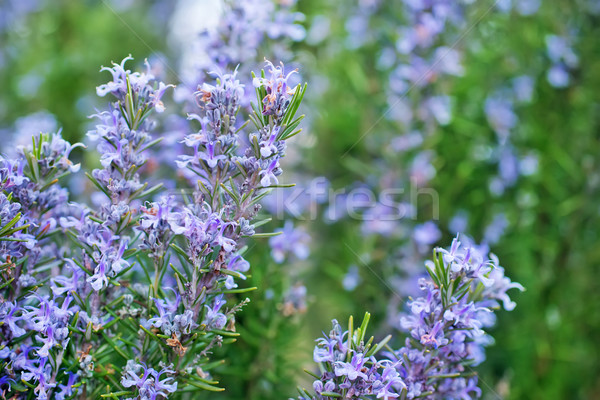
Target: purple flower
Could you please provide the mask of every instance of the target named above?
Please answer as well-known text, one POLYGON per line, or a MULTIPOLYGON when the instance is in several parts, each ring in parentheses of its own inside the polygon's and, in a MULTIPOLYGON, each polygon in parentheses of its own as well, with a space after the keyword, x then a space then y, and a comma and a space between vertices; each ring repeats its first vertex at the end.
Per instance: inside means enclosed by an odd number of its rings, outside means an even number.
POLYGON ((273 115, 280 118, 284 115, 289 103, 297 88, 298 87, 290 88, 288 81, 291 75, 299 71, 293 70, 285 76, 283 63, 276 67, 269 61, 266 62, 270 76, 265 78, 259 77, 254 78, 253 83, 254 87, 264 87, 267 93, 263 100, 263 115, 273 115))
POLYGON ((111 73, 114 81, 111 81, 106 84, 100 85, 97 89, 97 95, 101 97, 105 97, 108 93, 121 94, 126 94, 127 87, 126 80, 126 74, 131 71, 125 70, 125 63, 129 60, 133 60, 133 57, 129 56, 122 60, 121 64, 113 63, 113 68, 105 67, 101 67, 101 71, 107 71, 111 73))
POLYGON ((493 96, 486 99, 484 108, 488 121, 494 130, 498 135, 502 141, 506 140, 510 135, 510 131, 517 123, 518 119, 513 109, 513 104, 509 99, 493 96))
POLYGON ((515 2, 515 6, 520 15, 526 16, 534 15, 538 11, 541 4, 541 0, 521 0, 515 2))
POLYGON ((227 318, 224 313, 219 312, 221 308, 225 303, 223 299, 223 295, 218 295, 214 300, 212 308, 205 304, 206 312, 203 323, 207 326, 209 330, 214 329, 220 330, 224 328, 227 322, 227 318))
POLYGON ((276 129, 270 136, 268 140, 264 140, 260 142, 260 153, 263 158, 267 158, 274 154, 278 152, 277 146, 275 145, 275 141, 278 134, 278 129, 276 129))
POLYGON ((230 270, 240 272, 246 272, 250 269, 250 264, 244 258, 239 255, 236 254, 231 257, 228 263, 227 268, 230 270))
POLYGON ((73 384, 74 385, 78 379, 78 375, 70 372, 68 374, 68 380, 66 385, 60 384, 58 386, 59 390, 56 394, 56 400, 64 400, 70 397, 79 392, 79 388, 73 388, 73 384))
POLYGON ((422 335, 420 340, 423 345, 435 348, 436 350, 440 346, 442 346, 448 343, 448 339, 444 338, 444 333, 442 329, 443 325, 442 321, 438 321, 433 327, 430 332, 422 335))
POLYGON ((423 102, 419 111, 420 118, 425 121, 432 120, 431 116, 436 120, 438 124, 443 126, 449 124, 451 120, 452 116, 451 112, 450 99, 448 96, 435 96, 429 98, 423 102))
POLYGON ((276 175, 279 169, 279 163, 277 159, 270 162, 267 168, 260 171, 261 178, 260 182, 263 187, 267 187, 271 186, 273 180, 277 184, 279 183, 278 179, 276 175))
POLYGON ((125 63, 133 59, 131 55, 122 60, 121 64, 113 63, 113 68, 102 67, 100 71, 109 71, 114 79, 106 84, 100 85, 97 89, 97 95, 103 97, 109 93, 119 100, 124 102, 128 93, 128 83, 133 94, 137 95, 137 100, 141 103, 142 107, 148 107, 153 108, 159 113, 164 111, 164 106, 161 100, 167 88, 175 86, 171 85, 166 85, 162 82, 158 82, 158 89, 149 85, 155 79, 148 61, 144 62, 147 68, 147 73, 132 72, 125 69, 125 63))
POLYGON ((468 223, 469 219, 467 212, 463 210, 461 210, 451 219, 448 227, 451 232, 455 234, 466 231, 468 227, 468 223))
POLYGON ((361 279, 357 266, 353 264, 348 270, 343 279, 342 284, 345 290, 350 291, 354 290, 360 283, 361 279))
POLYGON ((205 145, 206 147, 206 151, 198 152, 198 157, 206 162, 209 168, 215 168, 219 160, 224 160, 227 158, 223 155, 215 155, 215 142, 209 142, 205 145))
POLYGON ((577 67, 579 60, 576 54, 574 53, 571 42, 568 38, 555 35, 547 35, 546 40, 547 52, 549 59, 555 63, 564 62, 568 67, 572 68, 577 67))
POLYGON ((435 223, 431 221, 428 221, 423 224, 416 226, 413 231, 413 238, 418 245, 423 246, 429 246, 433 244, 438 241, 441 237, 441 233, 439 229, 435 223))
POLYGON ((548 70, 547 77, 549 83, 554 87, 559 88, 563 88, 568 86, 570 82, 570 71, 578 67, 579 65, 579 59, 573 50, 571 42, 569 38, 555 35, 548 35, 546 38, 546 42, 547 54, 553 64, 552 67, 548 70))
POLYGON ((516 77, 512 81, 513 85, 513 90, 517 101, 525 103, 529 103, 532 99, 534 91, 535 80, 530 76, 524 75, 516 77))
POLYGON ((18 337, 23 335, 27 332, 17 324, 22 318, 15 315, 19 310, 19 308, 14 302, 6 301, 0 304, 0 319, 1 323, 0 326, 6 324, 14 337, 18 337))
POLYGON ((108 285, 108 278, 106 274, 107 270, 106 264, 103 260, 95 267, 94 274, 86 279, 90 284, 94 290, 99 291, 104 287, 108 285))
POLYGON ((547 80, 553 87, 558 88, 564 88, 568 86, 570 82, 570 76, 568 70, 562 64, 558 64, 553 66, 548 70, 547 75, 547 80))
POLYGON ((509 278, 504 275, 504 269, 497 265, 497 259, 493 254, 492 257, 495 262, 495 266, 492 270, 489 277, 494 283, 487 288, 484 292, 485 296, 491 299, 495 299, 501 301, 506 311, 511 311, 516 307, 516 303, 510 299, 506 292, 514 288, 524 292, 525 289, 522 285, 516 282, 512 282, 509 278))
POLYGON ((286 221, 284 228, 275 230, 275 232, 281 232, 281 234, 270 238, 269 243, 271 247, 271 255, 276 263, 282 263, 288 254, 293 254, 297 259, 304 260, 309 256, 310 248, 309 250, 310 237, 306 231, 302 228, 294 228, 292 221, 286 221))
POLYGON ((329 334, 316 340, 317 344, 314 349, 313 356, 315 362, 329 362, 333 363, 341 359, 345 358, 347 350, 347 342, 346 342, 348 333, 347 331, 343 331, 339 323, 335 319, 332 322, 333 327, 329 334))
POLYGON ((359 377, 365 379, 369 378, 362 370, 365 361, 363 354, 355 354, 352 358, 350 363, 342 362, 339 361, 335 363, 335 372, 336 376, 347 376, 349 380, 353 381, 359 377))
POLYGON ((509 223, 504 213, 499 213, 494 216, 492 221, 486 228, 484 234, 484 242, 485 242, 491 245, 496 244, 501 238, 504 234, 509 223))
POLYGON ((159 313, 158 317, 151 318, 148 322, 150 325, 159 328, 164 324, 169 324, 173 313, 175 313, 179 305, 181 299, 178 293, 173 290, 175 292, 176 298, 174 302, 171 302, 167 300, 163 300, 155 298, 153 299, 159 313))
POLYGON ((164 109, 161 99, 166 89, 171 86, 161 82, 156 83, 148 63, 146 63, 147 73, 132 72, 124 68, 125 62, 133 58, 129 56, 123 60, 121 64, 113 64, 113 68, 101 68, 112 73, 113 81, 98 87, 97 92, 99 96, 104 96, 109 93, 113 95, 116 100, 107 111, 100 112, 93 116, 101 120, 94 130, 87 133, 90 140, 99 141, 98 149, 101 154, 101 163, 104 170, 94 170, 92 174, 95 179, 106 188, 114 204, 123 201, 129 201, 130 196, 142 187, 136 170, 146 162, 143 143, 150 139, 149 132, 152 128, 152 120, 146 118, 151 109, 161 113, 164 109))
POLYGON ((397 370, 399 363, 394 363, 390 361, 381 364, 384 364, 384 369, 381 378, 382 386, 376 390, 377 398, 382 398, 385 400, 392 398, 398 398, 401 391, 406 388, 406 385, 400 376, 397 370))
POLYGON ((158 372, 152 368, 148 368, 145 364, 129 360, 123 372, 123 376, 120 383, 126 388, 136 388, 141 398, 150 399, 157 399, 159 396, 167 398, 170 393, 174 393, 177 389, 177 382, 173 382, 173 377, 169 376, 161 380, 160 377, 164 374, 169 375, 175 373, 171 369, 165 368, 158 372))
POLYGON ((313 382, 313 388, 320 399, 324 392, 336 393, 346 398, 360 398, 371 395, 376 394, 378 398, 390 399, 399 397, 402 390, 406 386, 397 369, 400 368, 401 362, 389 360, 378 360, 373 356, 366 357, 365 353, 368 349, 363 342, 357 343, 356 338, 350 338, 346 340, 353 340, 352 358, 347 362, 348 351, 347 342, 343 340, 347 335, 347 331, 342 333, 341 328, 337 321, 333 320, 333 328, 329 335, 317 340, 317 345, 314 351, 314 358, 315 362, 321 363, 320 369, 322 373, 321 379, 313 382))
POLYGON ((49 382, 51 377, 50 375, 51 367, 47 362, 47 358, 42 357, 37 362, 37 366, 34 366, 32 362, 25 365, 26 372, 22 372, 21 379, 27 381, 37 381, 37 385, 34 390, 37 395, 37 400, 44 400, 48 399, 48 392, 57 384, 49 382))
POLYGON ((5 376, 0 377, 0 388, 1 388, 5 385, 9 386, 8 387, 9 392, 10 391, 12 387, 12 385, 15 381, 7 375, 3 375, 5 376))

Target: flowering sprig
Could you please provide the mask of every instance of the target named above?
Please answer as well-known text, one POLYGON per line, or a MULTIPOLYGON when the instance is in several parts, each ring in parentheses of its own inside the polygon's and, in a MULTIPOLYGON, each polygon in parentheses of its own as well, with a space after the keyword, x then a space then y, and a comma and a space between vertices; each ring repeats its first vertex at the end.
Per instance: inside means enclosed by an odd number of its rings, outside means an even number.
MULTIPOLYGON (((146 60, 147 73, 126 71, 125 63, 133 58, 129 56, 124 59, 121 64, 114 63, 112 68, 101 68, 111 73, 113 80, 97 88, 97 94, 102 97, 110 93, 115 99, 108 110, 93 115, 101 121, 95 129, 88 132, 88 137, 94 141, 98 141, 98 149, 101 154, 100 162, 103 168, 94 170, 91 179, 100 190, 109 196, 113 204, 127 203, 137 198, 147 185, 139 182, 138 170, 146 163, 145 151, 159 143, 161 138, 151 141, 150 132, 156 124, 147 117, 153 112, 162 113, 165 109, 162 98, 167 89, 175 86, 157 82, 151 72, 150 66, 146 60)), ((152 191, 158 190, 155 186, 152 191)))
POLYGON ((57 184, 60 179, 80 168, 69 160, 70 151, 82 144, 72 145, 61 138, 60 134, 39 133, 32 136, 31 145, 19 147, 14 159, 0 158, 0 214, 1 218, 0 235, 0 270, 1 274, 0 299, 0 367, 5 372, 2 385, 6 384, 13 393, 32 391, 40 398, 44 398, 63 381, 63 375, 59 372, 69 340, 68 326, 75 310, 72 304, 72 297, 52 294, 42 283, 52 276, 48 273, 62 265, 61 257, 68 253, 68 249, 60 249, 58 221, 68 213, 66 190, 57 184))
POLYGON ((471 366, 477 365, 485 359, 484 347, 493 341, 484 329, 494 325, 493 310, 499 308, 501 301, 506 310, 513 310, 514 304, 505 293, 512 288, 524 290, 522 286, 505 278, 503 268, 498 265, 498 260, 493 254, 488 261, 475 247, 462 247, 457 237, 449 250, 439 248, 434 251, 433 262, 426 262, 426 268, 430 278, 419 281, 422 295, 407 302, 408 310, 401 318, 400 329, 409 334, 404 346, 389 356, 403 363, 396 367, 407 388, 406 399, 425 398, 435 399, 480 397, 481 391, 477 385, 477 377, 471 366))
POLYGON ((317 379, 313 383, 314 396, 306 390, 299 387, 300 399, 319 399, 346 398, 350 399, 369 398, 375 398, 392 399, 400 397, 405 385, 397 371, 402 360, 394 361, 383 359, 376 359, 375 355, 382 349, 392 336, 385 337, 380 343, 375 343, 372 336, 365 344, 366 332, 370 318, 370 314, 366 312, 362 323, 359 328, 353 329, 353 316, 350 317, 347 331, 343 331, 341 326, 336 320, 332 321, 333 327, 329 334, 317 340, 313 356, 315 362, 319 364, 320 375, 316 375, 307 371, 317 379))
POLYGON ((72 145, 64 140, 59 133, 38 133, 32 137, 31 146, 19 147, 16 158, 10 159, 0 156, 0 237, 0 256, 1 270, 6 280, 1 287, 8 291, 2 294, 7 298, 16 298, 32 279, 31 274, 47 251, 55 251, 44 246, 49 243, 46 238, 56 233, 59 218, 64 212, 68 196, 66 190, 56 184, 61 179, 79 169, 79 165, 71 162, 68 157, 73 149, 83 145, 79 144, 72 145), (19 279, 21 284, 13 285, 9 283, 19 283, 19 279))
MULTIPOLYGON (((255 122, 257 130, 244 138, 240 136, 247 124, 236 127, 236 120, 240 107, 240 98, 244 90, 234 74, 218 75, 217 85, 202 85, 197 95, 204 114, 190 116, 199 121, 201 126, 199 131, 186 137, 183 142, 193 149, 193 155, 182 156, 178 162, 179 168, 188 168, 198 176, 198 188, 194 194, 194 203, 175 215, 178 221, 173 223, 187 238, 189 252, 187 256, 197 268, 212 270, 217 276, 226 271, 231 277, 244 279, 243 273, 247 270, 246 264, 236 250, 240 237, 254 235, 254 228, 249 224, 258 211, 256 203, 267 194, 280 173, 279 159, 285 155, 285 140, 291 137, 276 134, 289 132, 289 127, 285 122, 293 119, 302 97, 287 92, 280 95, 285 103, 280 117, 268 119, 257 110, 251 118, 255 122), (264 151, 267 136, 269 143, 269 152, 264 151), (217 254, 211 253, 214 246, 220 249, 217 254), (245 143, 245 147, 239 149, 239 142, 245 143)), ((265 85, 276 85, 282 72, 270 80, 266 79, 257 84, 258 101, 262 102, 267 97, 265 85)), ((213 279, 208 274, 202 284, 210 289, 213 279)), ((194 281, 191 286, 197 287, 199 281, 194 281)))
POLYGON ((317 341, 313 355, 314 361, 320 364, 321 375, 314 375, 317 379, 313 385, 316 395, 312 395, 300 388, 301 399, 354 398, 375 395, 379 398, 425 399, 466 399, 481 396, 476 373, 471 367, 480 364, 485 358, 484 348, 494 340, 484 331, 495 323, 493 311, 502 305, 507 310, 512 310, 515 306, 506 293, 510 288, 524 289, 520 284, 511 282, 504 274, 504 269, 498 265, 498 259, 492 254, 488 260, 474 247, 462 247, 457 237, 448 250, 439 248, 434 249, 433 261, 425 263, 429 279, 422 278, 420 282, 421 296, 408 300, 406 312, 402 312, 400 331, 408 334, 404 346, 395 351, 387 344, 391 335, 374 347, 372 337, 364 345, 365 331, 369 318, 368 312, 360 328, 354 330, 351 316, 348 331, 344 331, 334 319, 332 332, 317 341), (384 347, 388 350, 384 355, 386 359, 375 360, 374 355, 384 347))
MULTIPOLYGON (((253 288, 238 288, 237 280, 245 280, 250 265, 243 257, 243 237, 257 236, 252 221, 261 207, 256 203, 269 193, 271 184, 265 183, 265 174, 279 175, 282 171, 273 167, 284 154, 285 144, 281 138, 275 138, 276 153, 266 155, 260 151, 259 132, 247 132, 248 125, 240 122, 240 100, 244 90, 234 74, 218 74, 216 84, 203 83, 196 94, 200 112, 189 116, 200 123, 199 131, 186 136, 182 141, 192 154, 181 155, 177 163, 180 168, 193 172, 196 177, 190 196, 184 196, 184 202, 178 202, 174 197, 165 197, 158 201, 146 203, 141 209, 139 228, 143 241, 142 248, 153 261, 138 260, 144 270, 151 270, 154 264, 154 277, 149 290, 148 317, 140 326, 148 337, 147 348, 157 356, 144 356, 147 366, 173 362, 176 380, 187 390, 198 388, 209 390, 221 390, 207 373, 213 364, 209 356, 212 348, 235 340, 235 315, 248 300, 227 309, 227 293, 245 293, 253 288), (172 290, 165 290, 164 281, 170 282, 172 290), (161 350, 166 346, 171 349, 165 353, 161 350)), ((284 94, 295 100, 285 99, 285 106, 278 120, 271 119, 271 126, 260 126, 263 131, 284 129, 282 120, 292 118, 298 107, 299 98, 284 94)))

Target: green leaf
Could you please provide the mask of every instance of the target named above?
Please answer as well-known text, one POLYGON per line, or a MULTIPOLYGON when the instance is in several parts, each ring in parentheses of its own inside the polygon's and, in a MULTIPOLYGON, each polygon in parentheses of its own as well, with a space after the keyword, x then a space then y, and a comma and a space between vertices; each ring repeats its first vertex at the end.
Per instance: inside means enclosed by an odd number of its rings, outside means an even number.
POLYGON ((92 183, 109 198, 110 198, 110 195, 105 187, 104 187, 92 176, 87 172, 85 174, 92 183))
POLYGON ((358 342, 359 343, 363 342, 366 332, 369 323, 370 317, 371 316, 369 312, 365 312, 365 317, 364 315, 363 321, 359 329, 360 335, 358 342))
POLYGON ((19 221, 22 215, 21 212, 19 212, 0 230, 0 236, 9 236, 5 233, 7 232, 19 221))
POLYGON ((165 186, 161 183, 158 184, 144 191, 137 196, 137 198, 142 198, 150 196, 154 194, 164 187, 162 186, 165 186))
POLYGON ((253 291, 259 289, 256 287, 248 287, 250 288, 231 289, 222 290, 221 292, 224 293, 245 293, 253 291))
POLYGON ((376 354, 384 347, 385 347, 392 337, 392 335, 388 335, 366 354, 366 357, 374 356, 376 354))
POLYGON ((284 232, 280 231, 279 232, 263 233, 256 233, 252 235, 245 237, 262 238, 268 238, 281 235, 284 232))
MULTIPOLYGON (((222 388, 204 383, 199 381, 188 380, 184 383, 186 383, 196 388, 198 388, 209 391, 216 392, 220 392, 225 390, 226 389, 222 388)), ((182 389, 185 391, 187 388, 182 389)))

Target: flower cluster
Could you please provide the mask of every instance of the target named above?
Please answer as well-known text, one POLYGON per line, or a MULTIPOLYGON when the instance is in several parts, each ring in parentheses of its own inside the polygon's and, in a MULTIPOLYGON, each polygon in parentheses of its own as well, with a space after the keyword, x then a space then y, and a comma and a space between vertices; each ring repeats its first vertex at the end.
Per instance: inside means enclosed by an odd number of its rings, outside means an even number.
POLYGON ((95 215, 85 206, 75 205, 73 215, 61 220, 61 228, 70 230, 81 242, 86 244, 89 250, 82 261, 84 265, 91 264, 94 273, 86 279, 94 291, 99 291, 109 286, 109 279, 115 277, 131 266, 123 257, 131 239, 125 235, 132 224, 132 205, 140 197, 148 195, 147 184, 140 182, 139 171, 146 161, 145 151, 158 142, 151 140, 150 131, 156 123, 148 117, 152 111, 160 112, 165 111, 161 99, 166 89, 171 86, 155 80, 150 71, 150 65, 146 63, 147 73, 132 72, 125 69, 125 63, 132 58, 127 56, 120 64, 114 64, 112 68, 101 68, 111 73, 113 80, 98 87, 97 92, 99 96, 112 95, 116 100, 109 105, 109 109, 95 115, 101 122, 87 134, 92 141, 97 141, 102 169, 95 169, 90 177, 96 188, 109 198, 102 201, 100 209, 95 215))
POLYGON ((375 354, 383 347, 390 337, 385 338, 382 342, 374 345, 372 336, 365 345, 364 340, 370 316, 367 312, 361 326, 352 332, 352 316, 349 323, 350 331, 343 331, 341 326, 336 320, 332 321, 333 327, 329 334, 317 340, 313 355, 314 361, 319 364, 321 373, 313 383, 313 389, 316 395, 311 395, 305 390, 301 390, 301 399, 329 399, 339 397, 351 399, 372 398, 394 399, 399 397, 402 392, 406 387, 397 370, 402 362, 375 358, 375 354))
POLYGON ((457 237, 448 250, 439 248, 434 250, 434 260, 425 264, 430 279, 422 278, 419 283, 421 295, 407 301, 407 310, 401 314, 399 330, 407 335, 402 347, 394 351, 387 345, 391 335, 372 347, 373 337, 364 345, 365 330, 369 319, 368 312, 360 328, 353 330, 353 320, 351 316, 348 331, 344 331, 336 320, 329 334, 317 340, 313 355, 314 361, 320 364, 320 373, 312 386, 317 396, 312 396, 302 389, 301 394, 303 399, 352 398, 362 398, 371 395, 381 398, 469 399, 481 395, 476 372, 471 368, 485 360, 484 348, 493 341, 485 330, 495 323, 493 311, 502 305, 506 311, 514 309, 515 303, 507 296, 507 291, 513 288, 524 290, 520 284, 511 282, 504 274, 504 269, 498 265, 498 260, 492 253, 489 260, 484 258, 480 248, 467 246, 462 248, 457 237), (386 359, 375 359, 375 354, 384 346, 391 351, 383 353, 386 359))
POLYGON ((56 390, 57 395, 71 392, 58 383, 62 381, 62 374, 58 372, 62 362, 62 355, 70 341, 69 329, 72 318, 77 309, 72 296, 50 286, 52 290, 48 292, 46 287, 40 287, 40 282, 48 278, 47 270, 59 267, 64 253, 68 256, 68 251, 59 247, 55 240, 61 218, 68 214, 67 190, 57 185, 58 179, 78 170, 79 166, 68 160, 71 150, 82 145, 72 145, 61 138, 60 134, 39 133, 34 135, 30 145, 19 147, 14 159, 0 158, 0 274, 3 281, 0 291, 0 366, 5 373, 2 384, 17 391, 31 390, 41 399, 48 398, 49 391, 56 390))
MULTIPOLYGON (((240 148, 236 124, 243 88, 234 74, 219 75, 216 85, 202 85, 197 95, 204 114, 190 116, 201 123, 200 130, 183 138, 185 145, 193 149, 193 155, 180 156, 178 167, 191 169, 199 179, 200 189, 194 193, 195 204, 187 207, 176 215, 177 221, 171 223, 176 224, 188 239, 188 244, 194 264, 200 266, 209 261, 210 269, 215 276, 228 272, 226 283, 229 288, 234 286, 233 277, 245 279, 243 273, 247 271, 249 265, 236 251, 241 237, 254 235, 254 230, 250 223, 258 211, 256 200, 264 196, 269 188, 276 184, 281 173, 279 161, 285 154, 285 140, 295 133, 296 124, 290 122, 300 97, 288 92, 280 95, 285 104, 281 110, 282 114, 278 117, 256 112, 251 118, 257 130, 245 138, 244 148, 240 148), (220 248, 217 259, 208 260, 212 248, 220 248)), ((283 70, 269 78, 256 83, 258 98, 263 103, 269 96, 267 89, 276 86, 283 78, 283 70)), ((214 284, 214 277, 206 276, 202 284, 209 288, 214 284)), ((305 89, 297 88, 299 94, 305 89)))
POLYGON ((466 3, 440 0, 424 2, 405 2, 396 6, 379 1, 359 1, 347 25, 353 48, 367 45, 375 39, 383 37, 391 45, 378 49, 377 69, 385 76, 386 116, 392 125, 393 136, 383 137, 388 146, 381 152, 381 137, 372 139, 375 143, 375 157, 381 158, 379 167, 364 178, 367 185, 380 191, 397 192, 398 188, 411 188, 386 199, 382 198, 363 212, 362 232, 369 237, 383 237, 391 239, 389 257, 385 262, 397 263, 398 273, 394 280, 408 283, 397 288, 404 295, 410 292, 403 289, 413 287, 422 271, 419 266, 441 235, 437 222, 417 220, 423 214, 408 193, 426 187, 437 176, 436 163, 437 154, 427 144, 438 130, 452 121, 452 99, 448 96, 445 84, 464 74, 462 63, 463 49, 455 44, 457 33, 466 23, 466 3), (389 15, 394 15, 394 26, 389 28, 389 15))
MULTIPOLYGON (((263 100, 263 115, 273 115, 276 120, 280 121, 291 101, 291 97, 294 93, 296 88, 289 85, 288 81, 291 75, 298 70, 294 70, 285 75, 283 68, 283 63, 279 66, 275 67, 272 63, 268 62, 270 76, 267 78, 263 76, 254 78, 253 83, 255 87, 264 87, 267 94, 263 100)), ((269 147, 261 149, 269 152, 267 155, 271 153, 273 144, 273 139, 269 138, 269 147)))
POLYGON ((551 60, 552 64, 551 68, 547 71, 547 80, 554 88, 563 88, 568 86, 570 82, 570 73, 579 66, 579 58, 574 52, 570 38, 556 35, 548 35, 546 38, 546 45, 548 58, 551 60))
POLYGON ((535 174, 537 170, 537 158, 533 152, 523 155, 518 154, 512 142, 513 133, 519 121, 515 110, 518 106, 528 104, 531 100, 534 83, 533 78, 525 75, 513 79, 511 85, 491 93, 485 100, 484 109, 488 122, 496 135, 497 143, 490 161, 497 164, 498 174, 490 180, 489 185, 490 192, 496 196, 500 196, 509 188, 514 186, 520 176, 527 176, 535 174))
POLYGON ((0 246, 2 252, 0 259, 8 265, 15 267, 10 258, 19 260, 15 273, 15 281, 21 280, 46 252, 56 250, 47 248, 44 239, 56 230, 59 218, 63 215, 67 200, 67 190, 56 184, 58 179, 78 170, 80 166, 71 162, 68 158, 72 149, 82 146, 80 144, 72 145, 62 139, 59 133, 51 134, 44 133, 35 135, 31 145, 19 148, 17 158, 11 159, 0 157, 0 196, 2 227, 0 234, 7 237, 0 246), (29 256, 24 260, 25 253, 29 256))
MULTIPOLYGON (((304 37, 304 28, 298 23, 303 19, 303 15, 294 11, 296 1, 281 2, 270 0, 246 0, 242 1, 229 1, 211 4, 199 4, 193 8, 185 1, 179 1, 171 20, 173 40, 180 46, 179 61, 180 71, 183 81, 175 90, 175 99, 182 103, 186 112, 194 114, 199 97, 197 91, 209 90, 207 83, 215 74, 219 76, 229 75, 227 71, 235 70, 233 81, 242 80, 236 85, 250 87, 252 83, 251 72, 257 63, 262 62, 266 57, 287 60, 291 58, 283 41, 300 40, 304 37), (177 28, 186 25, 199 27, 197 34, 190 39, 189 31, 179 32, 177 28), (206 16, 208 11, 213 11, 211 19, 206 16), (277 44, 271 43, 277 39, 277 44), (204 23, 198 24, 199 19, 204 23)), ((172 165, 174 150, 179 151, 181 139, 193 129, 185 119, 172 116, 168 121, 170 133, 164 142, 170 142, 168 152, 158 153, 156 158, 166 164, 172 165)), ((252 90, 243 90, 235 98, 241 103, 243 108, 251 112, 250 106, 255 97, 252 90)), ((194 179, 187 170, 181 173, 194 179)), ((240 128, 230 120, 230 127, 240 128)), ((230 104, 231 109, 238 105, 230 104)))
MULTIPOLYGON (((299 132, 296 114, 305 87, 281 95, 280 115, 276 117, 258 112, 252 116, 257 129, 248 133, 246 124, 239 123, 240 100, 244 91, 233 73, 221 75, 215 85, 203 84, 197 94, 202 114, 191 116, 200 122, 200 132, 188 135, 183 142, 194 150, 194 155, 180 155, 179 166, 193 171, 197 177, 192 190, 184 189, 184 199, 167 194, 153 198, 161 189, 161 184, 150 188, 145 182, 147 151, 161 142, 150 137, 159 124, 149 115, 166 111, 161 99, 169 85, 156 81, 147 63, 147 73, 131 72, 124 67, 128 58, 108 69, 113 79, 97 89, 98 96, 112 95, 108 110, 96 114, 100 122, 87 136, 98 143, 101 167, 87 176, 98 191, 92 195, 98 207, 68 201, 68 192, 56 184, 57 179, 80 169, 69 160, 70 152, 81 144, 71 145, 55 134, 35 135, 31 147, 21 149, 16 159, 0 158, 0 263, 2 279, 0 303, 0 367, 7 372, 0 381, 2 391, 16 395, 31 390, 38 399, 71 397, 82 392, 97 398, 109 388, 109 396, 142 399, 166 398, 178 390, 220 390, 207 371, 218 364, 211 361, 211 348, 235 341, 235 315, 248 300, 227 308, 228 293, 243 293, 234 279, 245 279, 250 264, 242 257, 244 238, 256 234, 252 222, 261 206, 257 203, 270 192, 269 185, 281 172, 278 161, 284 156, 285 140, 299 132), (279 133, 271 140, 275 150, 267 154, 262 148, 261 139, 271 131, 279 133), (63 239, 71 239, 74 246, 67 246, 63 239)), ((268 88, 278 84, 267 79, 257 84, 258 104, 263 104, 268 88)))
POLYGON ((506 293, 511 287, 523 290, 522 286, 505 277, 503 268, 499 266, 497 258, 492 254, 489 261, 474 247, 461 248, 459 240, 455 238, 450 249, 435 249, 434 261, 425 263, 430 279, 423 278, 420 282, 421 296, 407 302, 408 312, 401 317, 400 329, 409 334, 404 346, 395 352, 391 358, 404 361, 396 368, 407 387, 407 398, 468 398, 481 396, 481 391, 477 386, 477 378, 470 366, 480 364, 485 358, 484 347, 492 342, 491 337, 483 330, 495 324, 493 310, 499 308, 501 302, 506 310, 512 310, 515 306, 506 293))
POLYGON ((97 169, 93 171, 93 177, 100 186, 107 189, 105 193, 109 195, 113 205, 125 205, 142 190, 144 185, 139 182, 138 170, 147 162, 143 152, 156 143, 150 142, 151 138, 149 133, 153 127, 154 123, 151 119, 147 118, 149 114, 155 111, 160 113, 164 111, 164 105, 161 100, 166 90, 174 85, 166 85, 162 82, 155 82, 155 78, 151 71, 150 65, 146 61, 147 73, 133 72, 125 69, 125 64, 132 57, 127 57, 119 64, 114 64, 112 68, 103 67, 102 70, 110 72, 113 80, 97 88, 97 94, 102 97, 110 94, 117 100, 110 105, 109 109, 93 116, 101 120, 95 129, 88 132, 88 137, 93 141, 98 141, 98 149, 101 154, 100 161, 103 169, 97 169))

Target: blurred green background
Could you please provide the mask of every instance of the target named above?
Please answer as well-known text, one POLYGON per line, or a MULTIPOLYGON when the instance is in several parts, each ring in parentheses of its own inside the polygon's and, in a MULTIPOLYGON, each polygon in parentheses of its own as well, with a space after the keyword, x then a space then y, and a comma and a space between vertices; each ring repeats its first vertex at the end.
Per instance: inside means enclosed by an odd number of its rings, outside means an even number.
MULTIPOLYGON (((463 209, 469 213, 468 233, 478 240, 497 211, 504 213, 509 224, 501 240, 492 247, 511 278, 528 288, 523 294, 512 293, 518 307, 510 313, 500 312, 487 362, 479 368, 485 398, 534 399, 600 399, 600 248, 599 244, 600 179, 600 16, 591 14, 570 0, 545 2, 536 14, 529 17, 493 13, 474 24, 461 46, 477 45, 478 51, 466 51, 464 76, 453 78, 447 89, 452 98, 454 119, 427 139, 425 147, 435 151, 436 175, 430 184, 439 193, 442 237, 438 244, 447 246, 454 235, 446 228, 451 218, 463 209), (473 155, 480 147, 491 146, 495 139, 482 107, 488 94, 522 70, 536 79, 532 102, 518 109, 519 122, 511 141, 517 152, 534 152, 538 157, 538 173, 521 179, 499 196, 490 193, 489 182, 497 167, 473 155), (546 79, 545 35, 576 29, 575 50, 580 60, 566 89, 553 88, 546 79)), ((222 398, 280 398, 294 395, 295 382, 311 385, 301 369, 311 367, 313 339, 329 328, 332 317, 342 320, 371 310, 378 335, 387 333, 385 322, 389 299, 395 296, 379 278, 390 275, 388 238, 363 238, 359 221, 348 219, 329 224, 320 219, 301 222, 312 235, 312 257, 299 264, 274 265, 266 241, 256 240, 249 260, 256 270, 250 284, 260 287, 241 316, 242 338, 227 356, 234 368, 223 368, 222 382, 228 389, 222 398), (308 292, 308 311, 285 317, 264 290, 293 284, 286 276, 297 267, 308 292), (359 265, 362 282, 354 291, 346 291, 341 283, 351 265, 359 265), (377 274, 362 266, 365 261, 377 274)), ((172 82, 177 82, 177 51, 169 41, 171 3, 133 1, 121 2, 55 0, 51 1, 1 2, 0 61, 0 132, 4 142, 18 118, 45 109, 54 115, 65 136, 73 141, 83 139, 89 114, 103 102, 95 97, 95 87, 108 77, 98 69, 131 53, 137 61, 153 57, 168 62, 163 67, 172 82), (33 4, 27 12, 17 12, 24 3, 33 4)), ((306 176, 326 176, 336 189, 368 180, 371 169, 392 168, 400 155, 384 150, 391 136, 402 134, 391 120, 379 118, 388 108, 386 93, 388 81, 376 67, 376 59, 384 43, 377 38, 356 50, 344 45, 347 35, 345 20, 354 5, 345 2, 300 0, 297 7, 305 16, 308 29, 316 18, 329 18, 329 33, 319 42, 290 44, 311 90, 318 93, 307 98, 307 133, 313 140, 312 145, 289 150, 302 152, 298 166, 306 176)), ((381 25, 394 24, 393 18, 381 18, 381 25)), ((283 225, 279 220, 271 228, 283 225)))

